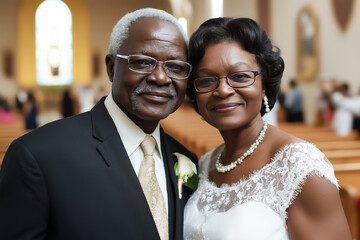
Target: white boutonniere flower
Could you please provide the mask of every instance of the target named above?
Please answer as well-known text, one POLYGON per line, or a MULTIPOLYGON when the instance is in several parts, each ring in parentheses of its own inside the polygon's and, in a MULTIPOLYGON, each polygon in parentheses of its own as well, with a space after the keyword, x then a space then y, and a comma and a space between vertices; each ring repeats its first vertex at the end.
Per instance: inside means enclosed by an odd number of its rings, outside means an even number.
POLYGON ((189 158, 182 154, 178 153, 172 153, 177 157, 178 161, 178 162, 175 163, 174 168, 175 174, 178 178, 178 183, 179 199, 183 198, 182 197, 182 185, 184 185, 192 189, 192 190, 196 190, 198 183, 199 179, 198 179, 196 166, 189 158))

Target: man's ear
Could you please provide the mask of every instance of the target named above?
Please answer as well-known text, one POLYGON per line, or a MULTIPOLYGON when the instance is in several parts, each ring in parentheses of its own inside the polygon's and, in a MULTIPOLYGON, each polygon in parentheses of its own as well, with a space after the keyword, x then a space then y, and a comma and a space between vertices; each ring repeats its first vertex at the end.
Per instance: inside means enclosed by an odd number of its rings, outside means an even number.
POLYGON ((109 54, 107 54, 105 59, 106 63, 107 72, 110 82, 113 82, 114 72, 114 65, 115 57, 113 55, 109 54))

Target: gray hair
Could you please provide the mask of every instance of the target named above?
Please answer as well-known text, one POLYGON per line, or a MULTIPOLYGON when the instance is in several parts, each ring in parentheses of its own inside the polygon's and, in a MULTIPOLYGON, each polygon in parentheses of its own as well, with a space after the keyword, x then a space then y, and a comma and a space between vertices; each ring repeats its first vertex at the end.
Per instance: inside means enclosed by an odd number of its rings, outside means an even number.
POLYGON ((177 26, 181 33, 183 37, 187 47, 188 47, 188 39, 187 35, 178 21, 175 17, 168 13, 162 10, 151 8, 143 8, 145 9, 140 9, 130 13, 128 13, 120 19, 114 27, 110 36, 109 53, 115 56, 123 43, 125 39, 127 39, 130 26, 141 18, 148 17, 154 18, 158 18, 172 23, 177 26))

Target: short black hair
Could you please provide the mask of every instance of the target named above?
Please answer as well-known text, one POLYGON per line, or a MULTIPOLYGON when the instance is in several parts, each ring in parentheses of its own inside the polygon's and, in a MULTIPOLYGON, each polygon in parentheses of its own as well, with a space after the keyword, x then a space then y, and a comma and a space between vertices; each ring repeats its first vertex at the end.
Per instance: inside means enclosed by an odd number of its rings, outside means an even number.
MULTIPOLYGON (((225 42, 237 42, 241 44, 244 49, 252 54, 254 54, 261 73, 262 81, 268 101, 270 109, 274 106, 280 89, 281 80, 284 69, 284 62, 280 54, 280 49, 272 44, 271 41, 266 33, 254 20, 247 18, 216 18, 205 21, 191 36, 189 46, 189 61, 192 65, 194 70, 190 75, 187 90, 187 95, 190 101, 195 107, 196 111, 198 112, 196 101, 196 91, 193 84, 194 74, 200 61, 203 57, 207 46, 214 44, 225 42)), ((261 109, 261 115, 265 115, 265 106, 263 105, 261 109)))

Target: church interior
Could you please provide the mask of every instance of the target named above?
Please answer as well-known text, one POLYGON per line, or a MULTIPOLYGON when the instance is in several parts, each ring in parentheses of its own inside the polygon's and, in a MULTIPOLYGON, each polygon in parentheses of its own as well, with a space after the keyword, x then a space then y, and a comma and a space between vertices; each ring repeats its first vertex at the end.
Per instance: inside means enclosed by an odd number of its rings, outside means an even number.
MULTIPOLYGON (((353 239, 360 239, 360 83, 358 70, 360 66, 360 3, 355 0, 206 0, 139 0, 135 1, 111 0, 0 0, 0 166, 8 147, 14 139, 37 127, 58 119, 90 110, 101 97, 108 95, 111 85, 106 70, 105 57, 108 53, 109 38, 113 27, 119 19, 127 13, 140 8, 150 7, 165 10, 177 18, 189 36, 206 20, 215 17, 247 17, 256 20, 267 33, 275 46, 280 48, 285 65, 278 102, 269 114, 268 122, 298 137, 315 144, 326 156, 332 164, 341 187, 340 194, 353 239), (334 123, 337 106, 330 98, 335 91, 342 91, 350 103, 349 118, 334 123), (294 90, 292 84, 294 80, 302 98, 301 106, 302 112, 301 120, 289 121, 289 98, 294 90), (25 127, 25 114, 31 114, 28 103, 37 104, 36 127, 25 127), (70 113, 63 109, 65 98, 71 99, 73 104, 70 113), (40 20, 51 18, 51 11, 58 16, 54 21, 40 20), (60 5, 54 9, 48 2, 56 2, 60 5)), ((176 112, 160 122, 164 129, 199 157, 223 142, 217 130, 203 121, 186 100, 176 112)))

